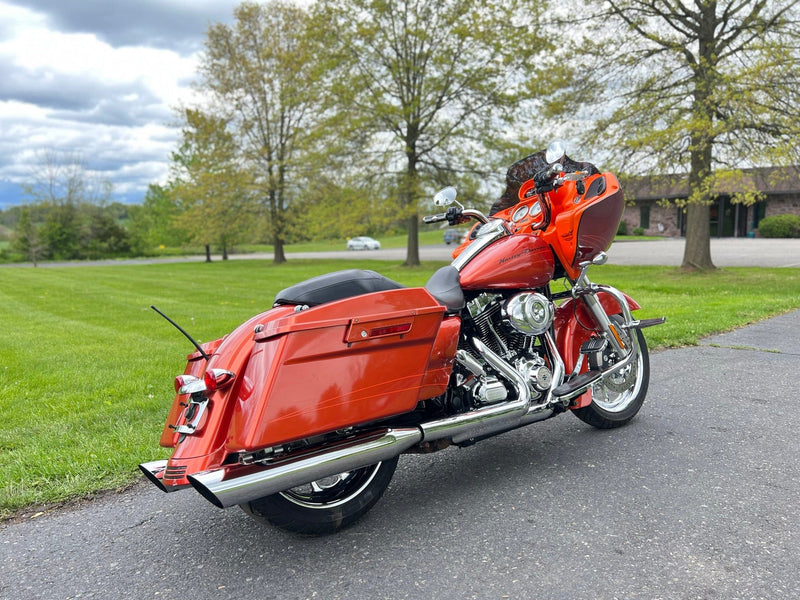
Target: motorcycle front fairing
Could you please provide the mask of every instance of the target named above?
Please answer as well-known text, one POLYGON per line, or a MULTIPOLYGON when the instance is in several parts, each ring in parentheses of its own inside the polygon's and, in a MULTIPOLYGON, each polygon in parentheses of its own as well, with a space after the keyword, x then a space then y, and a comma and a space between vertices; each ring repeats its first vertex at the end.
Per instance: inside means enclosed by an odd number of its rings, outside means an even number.
POLYGON ((219 467, 242 453, 251 453, 412 411, 420 401, 445 393, 456 354, 461 318, 450 314, 425 288, 402 288, 351 297, 317 306, 279 306, 250 319, 226 337, 203 347, 214 351, 207 363, 199 352, 189 356, 186 373, 198 377, 213 369, 223 369, 236 375, 230 386, 201 394, 177 394, 161 439, 161 445, 176 448, 166 464, 149 463, 141 467, 147 476, 166 491, 188 486, 190 475, 219 467))

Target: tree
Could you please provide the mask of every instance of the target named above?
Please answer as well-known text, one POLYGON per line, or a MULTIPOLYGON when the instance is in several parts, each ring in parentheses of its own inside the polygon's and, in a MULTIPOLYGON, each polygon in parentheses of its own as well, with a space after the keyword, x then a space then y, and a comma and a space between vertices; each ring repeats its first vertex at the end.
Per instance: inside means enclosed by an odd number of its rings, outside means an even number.
POLYGON ((92 233, 88 229, 88 211, 84 209, 90 205, 101 206, 108 201, 112 192, 112 184, 106 179, 100 178, 88 171, 81 156, 76 153, 47 151, 40 152, 32 169, 29 181, 22 186, 24 195, 36 205, 44 209, 45 219, 40 234, 50 256, 70 259, 81 258, 85 255, 84 251, 92 233))
POLYGON ((373 169, 386 168, 397 182, 398 209, 408 228, 407 265, 419 265, 418 228, 418 207, 424 179, 439 171, 485 171, 487 151, 507 135, 507 126, 530 89, 523 85, 531 76, 536 52, 545 47, 544 30, 529 26, 544 3, 497 0, 483 2, 459 0, 318 0, 316 30, 325 36, 322 41, 336 70, 339 111, 361 137, 371 133, 363 152, 375 155, 373 169))
POLYGON ((234 10, 235 25, 214 24, 209 30, 200 70, 202 78, 200 89, 209 94, 214 111, 230 121, 249 169, 255 174, 253 188, 268 219, 271 241, 274 247, 274 263, 286 262, 284 247, 290 204, 299 194, 298 179, 310 163, 308 156, 314 147, 324 93, 320 88, 316 62, 307 43, 308 15, 304 10, 285 2, 273 0, 263 5, 245 2, 234 10))
POLYGON ((43 256, 46 249, 46 244, 41 236, 39 225, 35 223, 29 207, 26 206, 21 208, 14 238, 13 237, 12 248, 19 252, 33 263, 35 268, 38 264, 39 259, 43 256))
POLYGON ((139 252, 147 253, 160 246, 178 246, 188 242, 187 232, 178 224, 178 219, 181 213, 181 208, 173 198, 172 189, 174 182, 163 186, 158 184, 150 184, 141 205, 133 205, 129 207, 130 224, 129 229, 134 244, 139 252))
POLYGON ((28 199, 36 203, 58 206, 69 204, 77 205, 83 203, 103 203, 111 197, 112 185, 107 179, 100 178, 89 172, 80 153, 49 150, 38 151, 30 173, 29 181, 22 185, 23 193, 28 199))
MULTIPOLYGON (((571 86, 563 91, 561 99, 579 100, 592 108, 610 107, 587 137, 615 153, 619 166, 664 173, 688 172, 690 193, 686 206, 686 240, 683 269, 714 269, 710 251, 709 206, 714 201, 717 184, 722 178, 741 177, 741 168, 789 163, 798 158, 799 120, 795 117, 800 100, 798 49, 800 26, 797 0, 597 0, 598 11, 593 18, 597 27, 584 28, 596 36, 583 49, 582 77, 575 77, 571 86), (610 31, 611 39, 597 34, 610 31)), ((740 199, 753 199, 753 194, 744 189, 740 199)), ((560 106, 566 111, 576 111, 572 102, 560 106)))
POLYGON ((87 258, 102 258, 106 256, 117 256, 130 254, 131 249, 130 236, 125 228, 120 225, 115 217, 113 207, 106 206, 88 205, 87 210, 87 238, 84 251, 87 258))
POLYGON ((48 206, 46 212, 46 219, 41 230, 49 255, 54 258, 69 259, 82 259, 81 250, 82 240, 86 240, 87 234, 84 228, 84 220, 80 211, 79 205, 71 201, 48 206))
POLYGON ((297 240, 341 240, 360 235, 377 235, 385 233, 392 221, 393 210, 387 210, 378 190, 369 188, 363 179, 356 181, 350 181, 341 176, 334 179, 320 175, 316 186, 318 193, 309 194, 307 199, 292 205, 299 219, 291 232, 293 238, 297 240))
POLYGON ((239 240, 249 225, 252 213, 249 204, 249 177, 240 164, 237 147, 225 119, 187 108, 182 113, 184 123, 180 147, 172 156, 173 161, 174 185, 171 195, 180 202, 182 210, 179 220, 188 233, 190 239, 206 246, 207 261, 210 262, 210 244, 217 244, 222 250, 224 259, 228 258, 227 251, 232 244, 239 240))

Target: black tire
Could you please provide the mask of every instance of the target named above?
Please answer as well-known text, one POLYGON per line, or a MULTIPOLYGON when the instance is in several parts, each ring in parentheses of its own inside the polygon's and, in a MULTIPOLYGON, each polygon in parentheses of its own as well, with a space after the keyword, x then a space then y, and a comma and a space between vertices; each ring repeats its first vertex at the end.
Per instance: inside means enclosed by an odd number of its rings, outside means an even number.
MULTIPOLYGON (((619 427, 628 423, 639 411, 645 399, 649 383, 649 354, 645 338, 640 330, 636 329, 634 334, 638 341, 639 355, 636 361, 635 374, 629 366, 622 375, 617 376, 613 384, 619 387, 628 386, 622 391, 611 390, 602 379, 591 388, 593 398, 590 405, 573 411, 577 417, 588 424, 600 429, 609 429, 619 427)), ((616 315, 611 317, 615 322, 621 323, 622 319, 616 315)), ((624 329, 618 328, 621 333, 624 329)))
POLYGON ((242 509, 262 524, 269 524, 296 533, 319 535, 334 533, 352 524, 370 510, 383 494, 392 479, 399 457, 391 459, 268 496, 240 505, 242 509))

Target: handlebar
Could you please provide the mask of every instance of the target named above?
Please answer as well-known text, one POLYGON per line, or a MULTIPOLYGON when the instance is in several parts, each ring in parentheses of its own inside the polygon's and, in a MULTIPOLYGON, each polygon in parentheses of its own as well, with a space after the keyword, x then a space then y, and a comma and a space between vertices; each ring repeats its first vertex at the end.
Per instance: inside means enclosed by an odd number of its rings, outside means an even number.
POLYGON ((565 175, 555 178, 554 183, 554 187, 559 187, 568 181, 580 181, 589 175, 589 171, 575 171, 577 172, 566 173, 565 175))
POLYGON ((464 209, 459 206, 448 207, 447 212, 423 217, 423 222, 427 224, 446 221, 451 225, 456 225, 465 222, 470 219, 474 219, 480 223, 484 223, 488 222, 488 218, 481 212, 473 209, 464 209))
POLYGON ((590 174, 588 171, 577 171, 558 175, 563 172, 563 167, 560 163, 556 163, 535 174, 533 178, 534 184, 534 191, 541 194, 554 190, 561 186, 568 181, 580 181, 590 174))
POLYGON ((482 224, 488 222, 488 218, 480 211, 471 209, 467 209, 462 211, 462 215, 474 219, 482 224))
POLYGON ((447 220, 446 213, 442 213, 434 215, 426 216, 423 217, 423 222, 427 224, 439 222, 447 220))

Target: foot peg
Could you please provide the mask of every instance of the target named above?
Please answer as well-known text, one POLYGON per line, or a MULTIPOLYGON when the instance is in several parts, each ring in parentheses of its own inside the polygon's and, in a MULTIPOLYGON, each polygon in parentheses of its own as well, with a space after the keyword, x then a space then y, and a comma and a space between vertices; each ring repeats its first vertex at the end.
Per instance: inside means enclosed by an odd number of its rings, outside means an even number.
POLYGON ((608 344, 608 340, 603 337, 592 337, 585 341, 582 345, 580 349, 580 353, 587 355, 595 353, 600 352, 605 349, 608 344))
POLYGON ((653 326, 659 325, 665 323, 665 317, 659 317, 661 318, 643 319, 638 321, 634 326, 640 329, 653 326))
POLYGON ((565 399, 569 399, 586 391, 589 387, 600 379, 602 375, 599 371, 594 370, 590 370, 579 374, 557 387, 552 391, 552 395, 557 398, 565 399))

